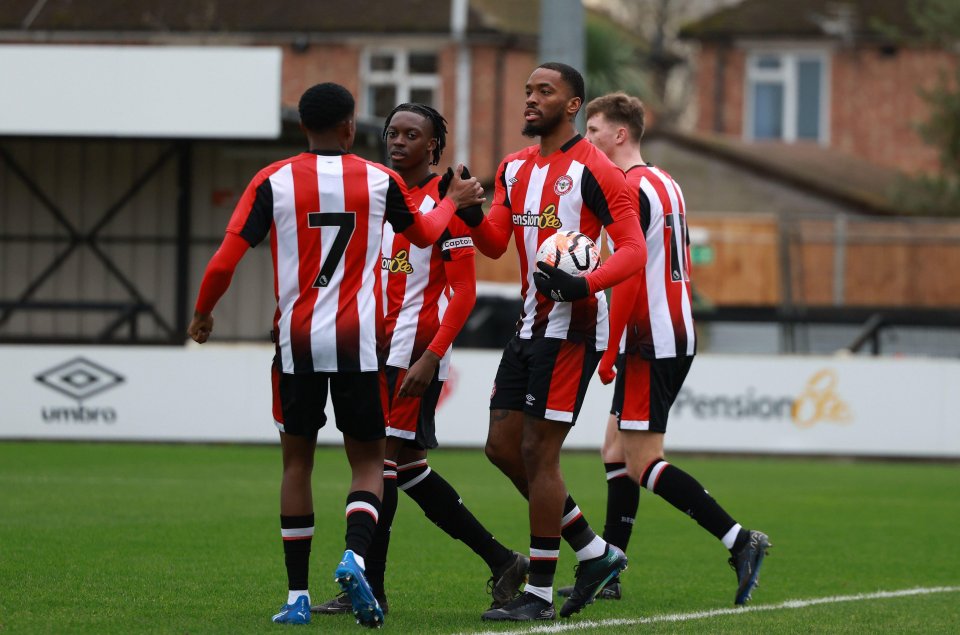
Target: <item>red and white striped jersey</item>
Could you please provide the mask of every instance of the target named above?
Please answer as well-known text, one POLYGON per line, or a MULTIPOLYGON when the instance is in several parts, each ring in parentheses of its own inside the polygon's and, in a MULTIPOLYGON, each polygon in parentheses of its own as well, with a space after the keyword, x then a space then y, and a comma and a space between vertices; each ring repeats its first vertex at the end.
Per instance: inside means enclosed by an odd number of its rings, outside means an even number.
POLYGON ((376 371, 378 331, 382 334, 383 318, 380 272, 380 249, 385 219, 399 232, 414 223, 411 201, 400 178, 390 169, 351 154, 307 152, 270 165, 255 176, 237 206, 226 229, 256 245, 269 234, 274 266, 274 283, 277 302, 274 326, 282 373, 376 371))
POLYGON ((540 156, 540 146, 536 145, 507 156, 499 167, 493 204, 509 208, 520 263, 523 307, 517 333, 520 338, 548 337, 593 343, 597 350, 606 350, 609 333, 606 295, 601 290, 588 298, 571 303, 556 303, 538 294, 531 275, 536 271, 536 251, 546 238, 560 230, 579 231, 597 242, 602 227, 636 212, 635 200, 630 198, 622 172, 605 155, 578 134, 557 151, 546 157, 540 156))
MULTIPOLYGON (((387 365, 407 369, 421 357, 433 339, 438 330, 450 299, 450 290, 443 262, 474 256, 474 250, 468 227, 458 217, 453 217, 439 240, 429 247, 421 248, 414 245, 404 236, 395 232, 390 226, 385 226, 382 247, 382 268, 386 278, 384 293, 386 345, 385 357, 387 365)), ((438 191, 440 177, 432 174, 427 181, 409 191, 411 199, 423 214, 427 214, 436 207, 441 198, 438 191)), ((439 366, 439 379, 444 382, 448 377, 451 346, 444 353, 439 366)))
POLYGON ((691 301, 690 258, 684 199, 679 185, 664 170, 648 165, 638 165, 627 170, 626 179, 633 193, 639 200, 641 226, 646 237, 647 259, 644 280, 620 344, 621 351, 638 352, 643 358, 652 359, 695 355, 696 343, 691 301))

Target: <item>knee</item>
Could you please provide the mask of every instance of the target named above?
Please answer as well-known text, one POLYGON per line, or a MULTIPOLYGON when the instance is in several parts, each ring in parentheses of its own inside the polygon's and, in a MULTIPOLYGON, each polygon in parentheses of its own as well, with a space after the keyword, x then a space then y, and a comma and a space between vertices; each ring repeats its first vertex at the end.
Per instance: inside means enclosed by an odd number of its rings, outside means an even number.
POLYGON ((627 466, 628 475, 632 480, 636 482, 643 488, 644 484, 642 481, 644 475, 652 464, 663 459, 662 454, 656 453, 638 455, 635 460, 630 461, 627 466))
POLYGON ((494 438, 489 437, 485 445, 485 453, 489 461, 497 467, 503 467, 509 465, 507 449, 502 442, 494 438))

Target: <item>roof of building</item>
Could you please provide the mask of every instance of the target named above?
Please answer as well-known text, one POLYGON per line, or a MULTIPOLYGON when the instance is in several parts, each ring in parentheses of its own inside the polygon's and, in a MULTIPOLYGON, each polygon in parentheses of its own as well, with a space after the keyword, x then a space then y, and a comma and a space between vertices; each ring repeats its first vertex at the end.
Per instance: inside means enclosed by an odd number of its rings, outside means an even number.
POLYGON ((812 143, 755 142, 747 143, 738 138, 722 135, 653 128, 645 138, 666 140, 705 156, 710 156, 747 169, 752 172, 850 206, 864 213, 882 215, 900 215, 903 211, 896 203, 893 188, 904 176, 900 171, 885 167, 812 143))
MULTIPOLYGON (((321 0, 273 2, 257 0, 127 0, 120 2, 95 2, 76 0, 5 0, 0 6, 0 31, 30 33, 55 32, 146 33, 154 34, 175 33, 326 34, 374 33, 433 34, 450 32, 451 3, 432 0, 350 0, 348 9, 340 0, 321 0)), ((504 0, 472 0, 469 5, 468 32, 473 35, 532 35, 538 30, 539 3, 504 0)))
POLYGON ((758 0, 745 0, 739 4, 722 9, 683 27, 680 32, 680 38, 702 40, 726 40, 738 38, 772 39, 777 38, 889 41, 894 39, 894 32, 904 35, 916 35, 916 28, 912 12, 912 3, 900 0, 758 0))

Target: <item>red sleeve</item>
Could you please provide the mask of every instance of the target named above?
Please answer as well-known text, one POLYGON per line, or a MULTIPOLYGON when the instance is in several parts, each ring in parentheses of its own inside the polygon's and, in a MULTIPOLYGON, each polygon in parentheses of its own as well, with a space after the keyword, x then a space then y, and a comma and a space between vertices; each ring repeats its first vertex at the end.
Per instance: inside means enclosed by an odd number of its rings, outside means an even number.
POLYGON ((616 251, 599 267, 585 277, 591 293, 612 287, 624 281, 637 272, 645 270, 647 255, 645 240, 636 214, 630 214, 607 226, 606 230, 616 246, 616 251))
POLYGON ((412 216, 412 223, 402 231, 403 235, 409 239, 413 244, 419 247, 426 247, 436 242, 447 227, 456 210, 454 203, 451 199, 444 198, 429 214, 423 214, 417 209, 412 216))
POLYGON ((440 357, 444 355, 451 344, 466 322, 475 304, 476 298, 476 282, 475 259, 471 257, 444 261, 445 272, 453 293, 438 329, 428 349, 440 357))
POLYGON ((471 234, 479 251, 486 256, 495 259, 503 255, 507 248, 512 232, 512 214, 508 198, 504 174, 507 163, 502 161, 495 179, 495 191, 493 201, 489 212, 481 224, 471 229, 471 234))
POLYGON ((197 313, 209 314, 228 288, 237 265, 250 246, 246 239, 235 233, 228 232, 216 253, 212 257, 208 264, 201 283, 195 308, 197 313))
POLYGON ((604 355, 604 361, 608 361, 611 368, 619 350, 619 344, 626 326, 633 316, 637 301, 640 297, 645 269, 630 276, 624 281, 612 288, 609 318, 610 328, 608 348, 604 355))

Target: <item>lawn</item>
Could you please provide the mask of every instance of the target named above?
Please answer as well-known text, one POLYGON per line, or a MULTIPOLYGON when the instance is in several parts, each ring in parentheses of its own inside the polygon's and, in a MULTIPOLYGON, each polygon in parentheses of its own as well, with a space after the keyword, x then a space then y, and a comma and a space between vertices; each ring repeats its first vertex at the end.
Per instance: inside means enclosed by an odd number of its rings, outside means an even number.
MULTIPOLYGON (((278 518, 279 450, 271 446, 36 443, 0 442, 0 633, 260 633, 286 630, 268 621, 287 596, 278 518)), ((685 516, 646 491, 642 495, 621 602, 598 602, 571 619, 535 625, 557 631, 578 625, 577 633, 658 632, 781 633, 960 632, 960 466, 955 463, 907 463, 786 458, 730 458, 673 456, 670 460, 696 476, 741 524, 768 532, 773 545, 749 610, 730 611, 736 581, 721 545, 685 516), (872 597, 868 594, 918 588, 927 590, 908 596, 872 597), (809 605, 789 601, 834 598, 809 605)), ((484 623, 478 617, 490 602, 484 588, 489 573, 479 558, 428 522, 413 503, 401 493, 387 577, 390 610, 384 629, 397 633, 453 633, 530 630, 534 625, 484 623)), ((430 463, 457 488, 465 503, 502 542, 522 552, 528 549, 527 505, 478 450, 438 450, 430 463)), ((319 448, 315 471, 316 531, 311 566, 312 600, 322 601, 337 592, 331 575, 343 549, 347 464, 339 448, 319 448)), ((605 502, 603 467, 595 453, 568 453, 562 460, 569 488, 593 526, 602 530, 605 502)), ((306 631, 357 632, 358 628, 348 616, 316 616, 306 631)), ((563 546, 556 586, 571 582, 575 557, 563 546)))

